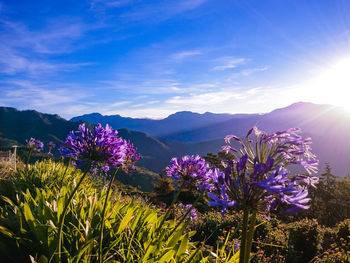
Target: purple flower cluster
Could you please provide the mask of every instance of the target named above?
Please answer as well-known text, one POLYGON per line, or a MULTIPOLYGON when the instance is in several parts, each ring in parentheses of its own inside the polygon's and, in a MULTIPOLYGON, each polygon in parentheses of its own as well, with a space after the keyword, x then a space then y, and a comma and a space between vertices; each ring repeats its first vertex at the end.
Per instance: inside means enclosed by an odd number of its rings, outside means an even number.
POLYGON ((209 193, 210 198, 209 205, 221 208, 222 214, 225 214, 229 207, 246 208, 255 211, 262 211, 269 212, 276 209, 281 202, 292 206, 283 213, 292 213, 300 210, 309 208, 308 187, 315 187, 318 182, 318 178, 307 175, 299 175, 293 176, 284 168, 291 164, 297 164, 303 166, 309 173, 317 171, 317 166, 318 162, 315 157, 311 152, 310 146, 311 142, 310 138, 304 139, 299 135, 300 129, 289 129, 285 131, 268 134, 262 132, 254 126, 248 133, 246 137, 247 145, 238 136, 230 135, 225 138, 226 143, 230 143, 231 138, 241 143, 242 149, 237 150, 229 145, 223 147, 224 150, 230 151, 237 159, 227 160, 223 162, 225 168, 223 172, 218 170, 211 174, 211 179, 215 190, 209 193), (255 140, 250 140, 249 137, 254 132, 255 136, 255 140), (255 145, 251 146, 254 141, 255 145))
POLYGON ((241 144, 243 149, 238 150, 228 145, 222 147, 222 150, 226 151, 230 151, 236 156, 242 156, 246 153, 252 159, 257 158, 257 161, 261 162, 265 161, 267 156, 274 158, 276 167, 280 164, 284 165, 289 164, 294 164, 303 166, 308 173, 317 172, 318 161, 315 156, 311 151, 311 145, 312 141, 310 137, 306 138, 302 138, 300 134, 301 130, 297 128, 292 128, 282 131, 280 131, 270 134, 265 133, 261 131, 256 127, 254 127, 248 131, 246 138, 248 142, 247 146, 239 137, 232 135, 225 136, 226 143, 230 143, 230 140, 233 139, 237 141, 241 144), (254 131, 255 137, 252 141, 249 137, 254 131), (252 147, 251 143, 254 139, 255 147, 252 147), (260 151, 256 150, 260 148, 260 151))
POLYGON ((190 208, 189 216, 190 220, 197 220, 198 218, 197 210, 194 208, 193 208, 192 204, 183 205, 182 203, 179 203, 179 207, 180 211, 182 214, 186 214, 190 208))
POLYGON ((192 155, 192 156, 187 155, 182 157, 182 159, 174 158, 171 159, 171 164, 168 166, 166 168, 167 175, 171 177, 177 181, 181 181, 185 183, 195 187, 198 189, 203 189, 207 190, 211 187, 210 180, 210 175, 213 171, 209 168, 209 164, 206 163, 204 159, 197 155, 196 156, 192 155))
POLYGON ((36 151, 39 152, 43 150, 44 144, 43 142, 37 139, 31 137, 31 138, 26 140, 27 146, 30 150, 36 151))
POLYGON ((139 159, 139 155, 135 155, 136 149, 128 142, 119 137, 118 136, 118 132, 112 129, 108 124, 104 127, 99 123, 92 131, 87 128, 85 124, 81 124, 76 132, 73 131, 69 133, 63 145, 60 149, 61 154, 65 156, 72 157, 76 160, 78 166, 91 162, 94 168, 95 166, 102 167, 103 171, 107 172, 110 168, 114 168, 118 166, 122 166, 126 167, 126 163, 132 164, 139 159))
POLYGON ((311 147, 312 141, 310 137, 306 138, 303 138, 300 136, 301 130, 297 128, 292 128, 287 130, 274 133, 269 135, 265 134, 262 136, 264 140, 268 142, 273 145, 277 145, 276 152, 278 153, 282 153, 284 158, 288 163, 302 165, 309 173, 313 172, 317 172, 318 160, 316 160, 316 156, 311 152, 311 147))
POLYGON ((124 142, 126 146, 124 161, 122 167, 122 169, 126 172, 134 171, 134 166, 136 161, 140 160, 141 158, 140 154, 136 153, 137 149, 134 146, 130 141, 124 140, 124 142))
POLYGON ((264 163, 254 163, 253 169, 249 169, 247 165, 248 157, 249 156, 245 155, 235 162, 232 161, 228 162, 224 172, 217 171, 212 176, 212 180, 218 194, 209 193, 210 198, 209 205, 221 208, 222 214, 226 213, 228 207, 238 206, 236 207, 247 206, 253 210, 262 210, 268 212, 276 209, 281 202, 293 206, 283 212, 286 213, 293 213, 303 209, 309 209, 308 187, 317 184, 319 178, 307 176, 290 176, 287 170, 280 165, 276 170, 272 170, 274 163, 274 159, 270 158, 264 163))
POLYGON ((50 140, 47 144, 48 148, 48 153, 46 153, 50 156, 52 156, 54 155, 50 152, 57 146, 51 141, 50 140))

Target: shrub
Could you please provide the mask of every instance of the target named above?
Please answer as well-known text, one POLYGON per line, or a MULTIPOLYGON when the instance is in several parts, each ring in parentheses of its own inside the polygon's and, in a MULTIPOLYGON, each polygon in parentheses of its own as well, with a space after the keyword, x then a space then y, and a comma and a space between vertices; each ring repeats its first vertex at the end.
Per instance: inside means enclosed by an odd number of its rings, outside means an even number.
POLYGON ((338 224, 337 229, 337 234, 336 232, 338 242, 342 240, 348 243, 350 243, 350 219, 346 219, 338 224))
POLYGON ((321 247, 322 245, 322 251, 325 251, 333 247, 336 243, 336 231, 332 228, 325 227, 321 229, 322 233, 322 242, 321 247))
MULTIPOLYGON (((230 235, 230 239, 227 248, 234 246, 235 241, 239 240, 241 231, 240 226, 242 218, 242 213, 233 213, 227 214, 223 218, 219 212, 209 212, 200 215, 198 219, 191 222, 190 229, 196 231, 196 233, 193 238, 196 241, 204 241, 209 246, 214 247, 223 245, 228 234, 230 235)), ((257 254, 252 258, 252 262, 266 262, 267 258, 270 258, 270 262, 283 262, 284 258, 282 255, 286 253, 287 237, 285 231, 281 227, 280 222, 274 218, 268 221, 262 216, 258 216, 256 231, 254 235, 253 252, 257 254)))
POLYGON ((289 234, 288 241, 288 247, 287 262, 307 262, 316 256, 319 251, 321 251, 322 245, 321 247, 323 237, 322 236, 322 230, 317 220, 303 219, 302 221, 296 222, 291 223, 286 226, 289 234))

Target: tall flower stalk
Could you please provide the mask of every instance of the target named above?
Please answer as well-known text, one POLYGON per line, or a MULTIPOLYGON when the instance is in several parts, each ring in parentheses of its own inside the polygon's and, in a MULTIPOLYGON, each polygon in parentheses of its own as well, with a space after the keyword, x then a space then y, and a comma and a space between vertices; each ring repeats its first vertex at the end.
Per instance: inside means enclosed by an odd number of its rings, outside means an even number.
MULTIPOLYGON (((62 242, 64 221, 70 204, 75 194, 89 171, 100 168, 107 173, 112 168, 116 168, 122 166, 123 168, 127 167, 126 163, 132 164, 139 159, 139 155, 135 155, 135 149, 131 149, 133 145, 118 136, 118 132, 114 130, 108 125, 104 127, 99 123, 91 132, 83 123, 78 127, 78 131, 73 131, 69 133, 63 145, 60 149, 62 155, 75 159, 77 167, 86 169, 84 173, 70 195, 64 207, 59 223, 58 261, 61 262, 62 258, 62 242)), ((111 186, 114 176, 113 176, 110 181, 102 214, 99 253, 99 260, 101 263, 103 259, 102 250, 103 228, 106 207, 105 208, 111 186)))
MULTIPOLYGON (((103 261, 103 237, 106 208, 109 197, 109 193, 110 193, 114 178, 116 175, 120 167, 127 173, 134 171, 134 166, 135 162, 139 160, 141 158, 139 154, 136 153, 136 149, 130 141, 128 141, 124 140, 125 148, 125 153, 123 162, 116 167, 113 165, 107 168, 115 168, 115 171, 112 176, 108 185, 106 196, 103 207, 102 215, 102 219, 100 229, 99 250, 99 262, 102 263, 103 261)), ((106 167, 102 168, 106 171, 106 167)))
MULTIPOLYGON (((178 198, 180 193, 185 186, 189 187, 198 191, 199 195, 196 199, 192 205, 187 205, 183 214, 179 221, 175 227, 172 231, 169 236, 173 234, 189 214, 193 215, 194 207, 196 204, 203 196, 206 191, 212 189, 212 185, 210 183, 210 175, 213 171, 205 160, 198 155, 191 155, 193 156, 186 155, 181 158, 182 159, 174 158, 171 159, 171 164, 168 166, 166 168, 167 175, 175 180, 181 184, 181 186, 166 213, 164 217, 162 222, 166 220, 172 208, 175 204, 178 198)), ((159 227, 163 226, 161 223, 159 227)))
POLYGON ((318 177, 312 177, 311 173, 316 172, 318 163, 315 156, 311 152, 311 138, 301 138, 299 129, 291 129, 271 134, 267 134, 254 127, 247 133, 244 141, 233 135, 226 136, 225 140, 228 144, 233 139, 239 143, 241 147, 238 149, 234 148, 230 145, 223 146, 223 150, 231 153, 232 159, 223 161, 224 171, 215 170, 211 175, 214 190, 209 193, 210 200, 209 205, 221 208, 223 217, 229 208, 234 208, 243 210, 243 217, 240 256, 240 263, 245 263, 249 262, 251 248, 254 234, 256 218, 257 213, 263 213, 268 216, 271 210, 275 210, 282 203, 292 206, 282 213, 292 213, 309 208, 308 204, 311 200, 308 196, 308 187, 317 185, 318 177), (303 167, 306 171, 308 175, 291 175, 287 169, 288 165, 298 165, 303 167))
POLYGON ((44 143, 41 141, 32 137, 31 138, 26 140, 27 148, 28 146, 29 150, 26 162, 26 166, 28 166, 31 155, 33 151, 36 152, 40 152, 42 151, 44 147, 44 143))
POLYGON ((26 140, 26 143, 29 150, 27 158, 25 167, 26 171, 26 175, 28 176, 29 170, 29 163, 31 155, 33 151, 36 152, 40 152, 42 151, 44 147, 44 143, 41 141, 32 137, 31 138, 26 140))

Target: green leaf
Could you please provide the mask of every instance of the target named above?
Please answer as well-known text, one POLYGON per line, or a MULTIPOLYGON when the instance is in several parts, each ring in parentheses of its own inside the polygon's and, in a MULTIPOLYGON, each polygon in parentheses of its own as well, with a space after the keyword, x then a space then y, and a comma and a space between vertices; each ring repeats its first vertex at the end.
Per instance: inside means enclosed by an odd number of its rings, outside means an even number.
MULTIPOLYGON (((35 219, 28 204, 29 203, 24 203, 23 206, 24 207, 24 211, 25 219, 28 221, 34 221, 35 219)), ((33 223, 34 225, 34 222, 33 223)))
POLYGON ((1 233, 11 238, 15 237, 14 236, 14 235, 11 231, 6 228, 2 226, 0 226, 0 233, 1 233))
POLYGON ((174 260, 173 257, 175 253, 175 251, 174 250, 170 250, 167 252, 157 261, 158 263, 169 262, 172 260, 174 260))
POLYGON ((127 226, 127 225, 129 222, 134 212, 134 209, 130 208, 129 208, 126 214, 123 218, 121 222, 120 223, 119 227, 117 231, 117 234, 120 234, 127 226))
POLYGON ((185 254, 188 244, 189 239, 189 235, 187 233, 182 239, 181 243, 177 252, 176 257, 181 257, 185 254))

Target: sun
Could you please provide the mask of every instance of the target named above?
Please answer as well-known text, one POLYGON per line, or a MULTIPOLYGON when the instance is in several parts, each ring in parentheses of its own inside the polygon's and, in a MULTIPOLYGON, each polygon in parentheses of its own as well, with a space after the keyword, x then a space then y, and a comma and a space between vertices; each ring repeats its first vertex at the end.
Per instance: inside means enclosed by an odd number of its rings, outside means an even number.
POLYGON ((333 105, 343 107, 350 112, 350 56, 345 58, 340 59, 334 63, 327 67, 317 71, 315 75, 308 81, 303 85, 303 91, 310 101, 318 103, 332 104, 333 105))

